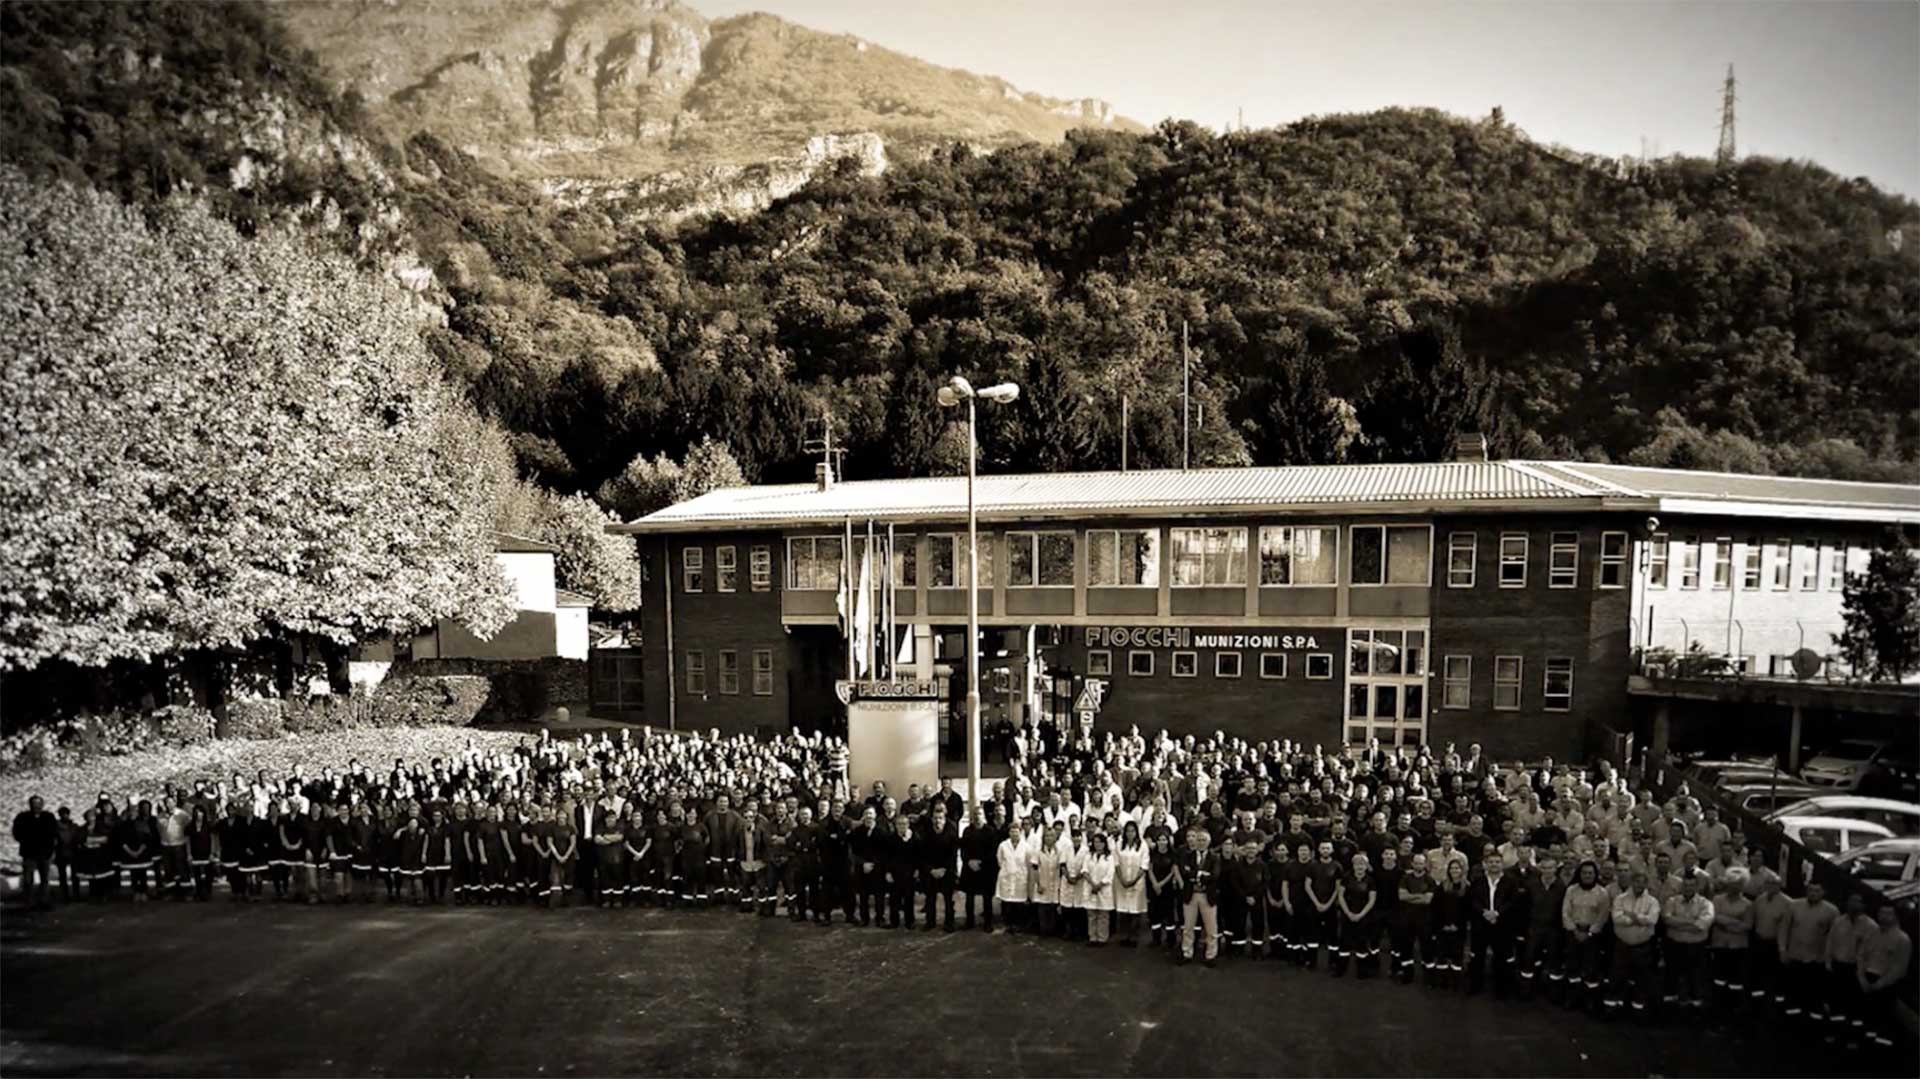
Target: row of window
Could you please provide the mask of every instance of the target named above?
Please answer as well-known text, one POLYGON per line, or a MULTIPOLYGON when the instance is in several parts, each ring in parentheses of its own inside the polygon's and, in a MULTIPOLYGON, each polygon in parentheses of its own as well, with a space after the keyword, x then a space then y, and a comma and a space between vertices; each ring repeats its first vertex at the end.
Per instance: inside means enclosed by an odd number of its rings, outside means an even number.
MULTIPOLYGON (((1520 710, 1524 662, 1521 656, 1496 655, 1493 662, 1492 707, 1496 710, 1520 710)), ((1543 689, 1543 708, 1548 711, 1569 711, 1572 705, 1574 664, 1572 657, 1548 657, 1544 662, 1543 689)), ((1442 689, 1442 708, 1455 710, 1471 708, 1472 656, 1448 655, 1443 658, 1442 689)))
MULTIPOLYGON (((1430 586, 1433 528, 1428 525, 1349 525, 1348 584, 1355 586, 1430 586)), ((1340 526, 1260 526, 1255 563, 1260 587, 1328 587, 1336 585, 1340 526)), ((1169 530, 1171 587, 1244 587, 1250 570, 1247 528, 1174 528, 1169 530)), ((1152 528, 1087 530, 1088 587, 1159 587, 1161 532, 1152 528)), ((1005 533, 1008 587, 1072 589, 1076 582, 1076 534, 1071 531, 1012 531, 1005 533)), ((841 586, 842 563, 858 566, 865 555, 866 537, 854 537, 849 561, 843 537, 815 536, 788 539, 787 590, 835 591, 841 586)), ((928 587, 939 589, 962 588, 968 577, 968 547, 965 534, 940 533, 927 536, 928 587)), ((1580 576, 1580 537, 1576 531, 1549 533, 1548 587, 1575 588, 1580 576)), ((1524 532, 1499 533, 1497 584, 1503 588, 1524 588, 1528 585, 1530 535, 1524 532)), ((1450 532, 1447 543, 1446 581, 1449 588, 1474 588, 1477 583, 1477 532, 1450 532)), ((1626 532, 1602 532, 1595 574, 1596 588, 1624 588, 1629 540, 1626 532)), ((895 587, 916 588, 920 579, 916 537, 895 538, 889 568, 895 587)), ((708 573, 702 548, 686 547, 682 553, 683 592, 704 592, 708 573)), ((735 547, 715 547, 714 590, 737 591, 735 547)), ((770 549, 750 547, 750 588, 764 592, 770 585, 770 549)), ((983 589, 996 585, 994 544, 982 541, 979 583, 983 589)))
MULTIPOLYGON (((739 651, 730 649, 722 649, 717 652, 717 690, 722 695, 740 695, 741 689, 739 651)), ((771 696, 773 692, 773 666, 772 649, 757 649, 750 652, 751 672, 751 694, 757 696, 771 696)), ((703 650, 690 650, 685 653, 686 694, 704 696, 708 691, 706 655, 703 650)))
POLYGON ((1863 571, 1869 554, 1862 548, 1781 538, 1766 542, 1753 537, 1740 544, 1725 536, 1703 541, 1698 535, 1688 535, 1672 541, 1664 532, 1651 536, 1648 561, 1648 588, 1668 588, 1670 583, 1681 590, 1695 590, 1701 587, 1703 566, 1709 567, 1712 590, 1732 589, 1737 558, 1741 591, 1842 591, 1847 573, 1863 571))
MULTIPOLYGON (((1197 651, 1178 650, 1171 653, 1169 671, 1172 678, 1196 678, 1200 668, 1197 651)), ((1264 679, 1284 679, 1288 677, 1288 653, 1265 652, 1259 654, 1258 664, 1259 676, 1264 679)), ((1334 673, 1332 653, 1308 653, 1305 658, 1305 677, 1310 680, 1330 680, 1334 673)), ((1128 675, 1142 677, 1153 676, 1156 668, 1156 653, 1149 650, 1132 650, 1126 653, 1128 675)), ((1241 678, 1244 657, 1237 651, 1215 652, 1214 676, 1218 678, 1241 678)), ((1113 656, 1111 650, 1088 650, 1088 675, 1094 678, 1113 675, 1113 656)))

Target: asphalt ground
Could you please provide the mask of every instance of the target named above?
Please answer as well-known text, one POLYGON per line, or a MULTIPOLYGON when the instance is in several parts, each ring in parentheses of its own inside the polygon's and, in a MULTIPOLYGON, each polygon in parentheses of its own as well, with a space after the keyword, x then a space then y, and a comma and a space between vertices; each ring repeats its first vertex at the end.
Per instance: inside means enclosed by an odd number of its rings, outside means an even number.
POLYGON ((347 906, 235 905, 218 896, 212 903, 78 904, 35 916, 10 909, 0 921, 0 1071, 9 1076, 96 1074, 317 1075, 1475 1075, 1839 1075, 1856 1068, 1766 1022, 1743 1018, 1721 1029, 1691 1016, 1652 1026, 1596 1020, 1543 1002, 1515 1003, 1246 961, 1179 967, 1159 953, 1009 936, 808 926, 718 911, 347 906))

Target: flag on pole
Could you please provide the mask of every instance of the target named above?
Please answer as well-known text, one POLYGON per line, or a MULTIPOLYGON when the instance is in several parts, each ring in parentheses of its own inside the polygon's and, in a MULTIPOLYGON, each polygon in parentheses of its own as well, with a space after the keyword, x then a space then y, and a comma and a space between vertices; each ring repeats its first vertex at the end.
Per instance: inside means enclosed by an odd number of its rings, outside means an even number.
POLYGON ((852 645, 854 652, 857 677, 867 677, 872 663, 874 615, 873 606, 873 558, 872 543, 862 545, 858 583, 858 592, 855 602, 852 645))

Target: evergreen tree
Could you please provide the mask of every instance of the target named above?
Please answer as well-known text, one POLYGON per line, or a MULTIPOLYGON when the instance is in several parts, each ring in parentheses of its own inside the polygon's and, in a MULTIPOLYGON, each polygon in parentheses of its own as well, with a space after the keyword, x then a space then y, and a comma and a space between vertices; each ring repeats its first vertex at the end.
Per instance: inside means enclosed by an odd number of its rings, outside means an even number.
POLYGON ((1833 635, 1834 643, 1854 674, 1876 681, 1899 682, 1920 668, 1920 562, 1904 533, 1895 533, 1872 552, 1866 572, 1847 576, 1843 594, 1844 632, 1833 635))

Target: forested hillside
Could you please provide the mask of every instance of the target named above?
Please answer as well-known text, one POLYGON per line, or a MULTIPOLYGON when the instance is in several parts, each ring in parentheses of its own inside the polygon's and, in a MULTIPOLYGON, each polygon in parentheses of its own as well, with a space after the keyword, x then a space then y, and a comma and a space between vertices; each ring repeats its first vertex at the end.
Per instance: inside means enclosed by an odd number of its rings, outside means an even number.
POLYGON ((139 203, 187 192, 243 224, 274 217, 315 228, 369 268, 406 278, 429 306, 428 344, 481 410, 511 429, 522 467, 555 489, 593 492, 639 455, 680 457, 705 433, 726 439, 750 480, 803 478, 802 420, 831 408, 854 477, 920 473, 952 466, 933 386, 952 372, 1021 382, 1021 402, 982 414, 986 469, 1096 468, 1118 464, 1120 397, 1130 399, 1132 462, 1155 467, 1178 463, 1181 323, 1187 324, 1196 364, 1196 461, 1273 463, 1434 458, 1458 430, 1487 430, 1500 453, 1576 455, 1669 464, 1913 479, 1920 429, 1920 207, 1806 163, 1750 159, 1725 172, 1691 159, 1654 162, 1625 174, 1564 160, 1503 123, 1401 109, 1224 135, 1177 123, 1142 135, 1100 130, 983 154, 958 145, 874 177, 825 175, 762 214, 635 231, 585 207, 563 210, 428 131, 391 144, 256 5, 8 5, 4 10, 0 135, 32 176, 81 178, 139 203), (78 48, 95 59, 77 70, 53 59, 78 48))

